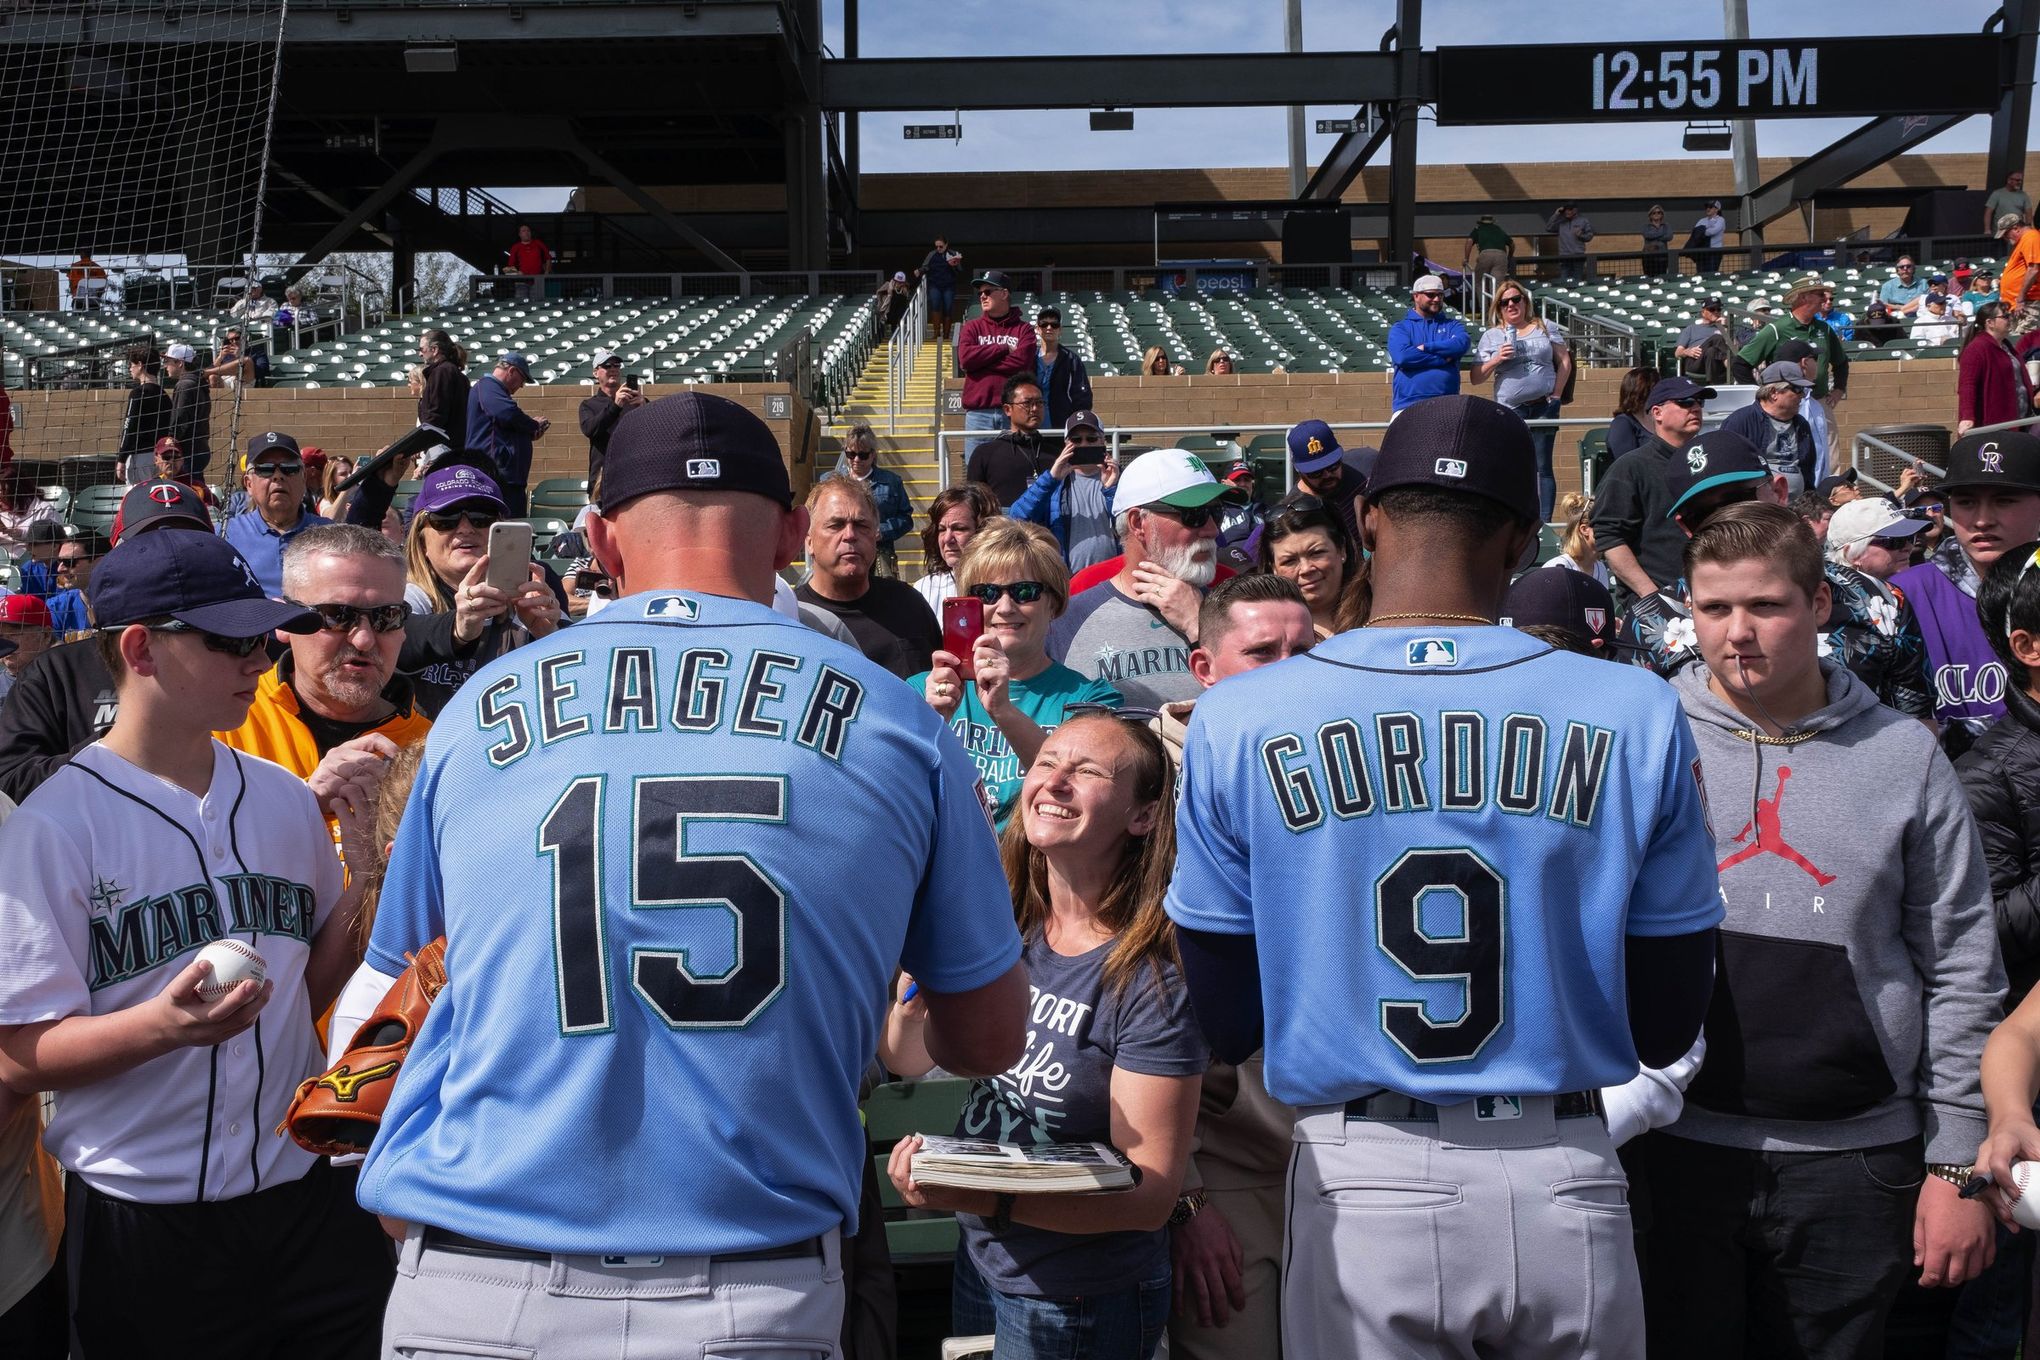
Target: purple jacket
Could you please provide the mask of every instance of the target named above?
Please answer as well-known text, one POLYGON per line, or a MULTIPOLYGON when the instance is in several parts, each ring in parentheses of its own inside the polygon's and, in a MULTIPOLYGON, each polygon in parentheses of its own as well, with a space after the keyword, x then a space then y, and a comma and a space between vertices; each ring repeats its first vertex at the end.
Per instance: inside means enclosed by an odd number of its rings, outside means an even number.
POLYGON ((1991 648, 1978 617, 1975 600, 1956 586, 1931 560, 1894 575, 1889 583, 1903 592, 1917 616, 1925 642, 1934 692, 1934 715, 1942 724, 1960 723, 1974 733, 2005 714, 2006 671, 1991 648))

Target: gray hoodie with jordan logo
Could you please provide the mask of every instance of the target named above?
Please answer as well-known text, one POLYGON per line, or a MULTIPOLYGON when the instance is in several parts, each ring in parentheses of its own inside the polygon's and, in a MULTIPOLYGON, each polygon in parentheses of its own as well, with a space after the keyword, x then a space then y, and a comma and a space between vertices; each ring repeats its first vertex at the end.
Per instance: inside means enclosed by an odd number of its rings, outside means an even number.
POLYGON ((1872 1147, 1924 1134, 1929 1161, 1967 1164, 1985 1133, 1978 1074, 1983 1043, 2001 1016, 2005 982, 1981 844, 1957 777, 1924 724, 1882 705, 1845 667, 1823 660, 1829 702, 1778 737, 1755 741, 1752 723, 1709 690, 1705 666, 1692 666, 1673 679, 1696 738, 1724 905, 1715 993, 1706 1023, 1707 1055, 1671 1133, 1702 1142, 1770 1151, 1825 1151, 1872 1147))

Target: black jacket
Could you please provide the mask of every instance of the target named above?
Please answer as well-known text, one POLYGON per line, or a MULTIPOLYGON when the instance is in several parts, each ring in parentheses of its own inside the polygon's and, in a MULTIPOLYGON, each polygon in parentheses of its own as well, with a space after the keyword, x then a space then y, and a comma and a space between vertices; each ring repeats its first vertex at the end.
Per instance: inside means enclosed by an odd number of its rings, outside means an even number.
POLYGON ((1079 411, 1092 409, 1094 401, 1093 388, 1082 358, 1067 346, 1059 346, 1056 360, 1050 369, 1045 396, 1048 426, 1059 428, 1065 426, 1069 417, 1079 411))
POLYGON ((1041 473, 1048 471, 1066 442, 1061 438, 1014 430, 984 440, 972 450, 966 466, 966 480, 987 485, 1004 508, 1010 508, 1041 473))
POLYGON ((146 378, 129 389, 123 421, 121 441, 116 455, 121 473, 131 484, 154 477, 153 455, 156 443, 162 436, 172 433, 172 404, 169 394, 154 380, 146 378))
POLYGON ((186 457, 186 473, 195 475, 206 467, 210 458, 211 397, 203 377, 195 372, 187 372, 177 380, 171 392, 170 433, 176 437, 186 457))
MULTIPOLYGON (((19 803, 78 751, 106 734, 118 713, 117 693, 93 638, 54 645, 30 664, 0 704, 0 792, 19 803)), ((475 648, 460 649, 454 643, 452 613, 412 617, 407 623, 396 670, 407 676, 437 665, 460 664, 474 653, 475 648)))
POLYGON ((465 371, 449 359, 440 357, 433 360, 424 370, 424 389, 417 406, 419 423, 432 425, 446 433, 448 446, 453 450, 467 448, 466 420, 470 383, 465 371))
POLYGON ((589 441, 588 464, 588 482, 591 490, 597 486, 608 443, 622 412, 611 394, 599 390, 582 402, 579 409, 580 430, 589 441))
POLYGON ((2006 712, 1955 762, 1982 839, 1991 881, 1999 940, 2010 985, 2008 1011, 2040 980, 2040 708, 2022 691, 2007 685, 2006 712))

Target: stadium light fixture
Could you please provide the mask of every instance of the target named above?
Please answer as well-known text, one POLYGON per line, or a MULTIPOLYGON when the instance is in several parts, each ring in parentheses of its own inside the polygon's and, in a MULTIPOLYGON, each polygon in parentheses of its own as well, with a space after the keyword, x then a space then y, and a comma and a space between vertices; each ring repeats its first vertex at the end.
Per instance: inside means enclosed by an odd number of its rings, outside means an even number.
POLYGON ((1134 124, 1134 113, 1131 109, 1122 110, 1105 108, 1091 110, 1090 115, 1090 130, 1095 131, 1132 131, 1134 124))
POLYGON ((1689 152, 1717 152, 1731 150, 1733 142, 1732 130, 1727 123, 1690 123, 1685 126, 1682 142, 1683 149, 1689 152))
POLYGON ((403 53, 405 68, 409 74, 451 74, 458 70, 459 64, 457 44, 451 42, 406 44, 403 53))

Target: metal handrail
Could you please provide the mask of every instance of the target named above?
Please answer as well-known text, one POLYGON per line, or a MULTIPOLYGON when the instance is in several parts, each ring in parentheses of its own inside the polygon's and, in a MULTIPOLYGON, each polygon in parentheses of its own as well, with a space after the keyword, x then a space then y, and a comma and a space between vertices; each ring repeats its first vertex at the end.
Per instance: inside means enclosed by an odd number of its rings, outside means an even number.
MULTIPOLYGON (((1118 459, 1122 435, 1164 434, 1177 437, 1194 433, 1242 435, 1288 432, 1291 424, 1250 424, 1211 422, 1179 422, 1166 425, 1132 426, 1109 426, 1105 429, 1112 457, 1118 459)), ((1001 431, 936 429, 937 493, 950 487, 949 442, 967 437, 977 440, 999 437, 1001 431)), ((1608 417, 1558 417, 1525 421, 1532 429, 1607 426, 1608 417)), ((1333 421, 1326 422, 1333 430, 1384 431, 1389 428, 1390 421, 1333 421)), ((1284 455, 1284 491, 1295 488, 1295 471, 1285 448, 1284 455)), ((1582 473, 1586 494, 1592 495, 1591 470, 1583 461, 1582 473)), ((1063 431, 1044 427, 1041 434, 1059 434, 1063 431)))
MULTIPOLYGON (((1882 492, 1893 493, 1894 489, 1868 473, 1861 466, 1860 450, 1872 448, 1896 458, 1907 465, 1921 468, 1936 478, 1946 477, 1946 469, 1896 447, 1886 441, 1866 433, 1857 432, 1851 440, 1849 466, 1856 471, 1859 480, 1882 492)), ((1973 427, 1963 436, 2026 428, 2040 424, 2040 413, 2011 421, 1973 427)))
POLYGON ((921 335, 928 313, 926 281, 922 280, 916 287, 908 308, 887 339, 888 376, 888 435, 896 434, 899 415, 919 356, 921 335))

